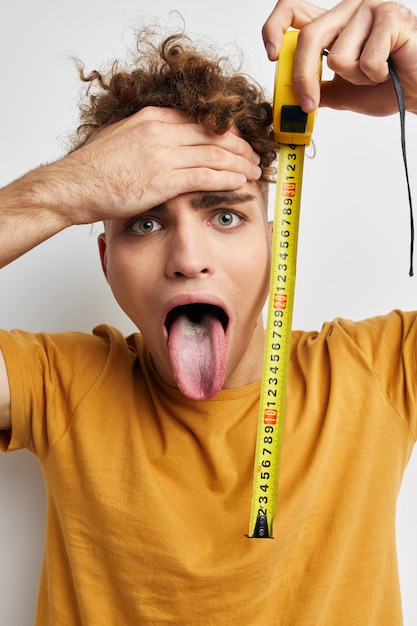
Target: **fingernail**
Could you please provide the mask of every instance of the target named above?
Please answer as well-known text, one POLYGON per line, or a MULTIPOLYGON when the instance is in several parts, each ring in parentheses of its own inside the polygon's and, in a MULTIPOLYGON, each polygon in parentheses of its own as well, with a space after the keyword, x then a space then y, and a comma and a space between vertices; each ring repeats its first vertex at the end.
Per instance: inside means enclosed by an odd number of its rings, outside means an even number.
POLYGON ((261 158, 259 154, 255 152, 253 152, 253 163, 256 163, 254 164, 259 165, 261 158))
POLYGON ((271 43, 267 43, 266 42, 265 47, 267 54, 268 57, 271 61, 276 60, 277 56, 276 53, 275 48, 271 43))
POLYGON ((262 171, 260 167, 258 165, 254 164, 253 166, 253 170, 254 178, 257 179, 262 175, 262 171))
POLYGON ((306 96, 301 96, 300 99, 300 103, 301 107, 304 112, 309 113, 314 111, 316 107, 313 101, 310 97, 306 96))

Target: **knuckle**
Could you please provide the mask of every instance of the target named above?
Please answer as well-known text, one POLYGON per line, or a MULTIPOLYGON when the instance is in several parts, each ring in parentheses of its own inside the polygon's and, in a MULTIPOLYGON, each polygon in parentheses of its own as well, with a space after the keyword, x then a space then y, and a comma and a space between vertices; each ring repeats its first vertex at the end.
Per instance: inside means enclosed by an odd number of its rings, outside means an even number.
POLYGON ((228 159, 228 152, 223 148, 219 146, 215 145, 208 146, 207 155, 207 161, 209 165, 216 166, 220 167, 220 168, 226 164, 228 159))
POLYGON ((314 49, 319 45, 319 41, 322 39, 323 35, 324 22, 319 18, 305 25, 299 31, 297 47, 301 49, 307 50, 314 49))
POLYGON ((140 130, 141 133, 145 133, 151 136, 160 135, 163 131, 164 123, 157 119, 150 118, 141 121, 140 130))
POLYGON ((373 73, 378 69, 374 58, 366 54, 362 54, 358 62, 358 66, 361 73, 367 76, 372 76, 373 73))
POLYGON ((327 56, 326 62, 329 69, 336 72, 340 72, 344 68, 346 67, 347 59, 345 53, 340 50, 340 48, 332 48, 327 56))
POLYGON ((377 7, 375 12, 376 16, 376 20, 380 23, 384 24, 388 27, 396 23, 406 24, 415 30, 417 27, 417 19, 410 9, 398 2, 388 1, 381 4, 377 7))

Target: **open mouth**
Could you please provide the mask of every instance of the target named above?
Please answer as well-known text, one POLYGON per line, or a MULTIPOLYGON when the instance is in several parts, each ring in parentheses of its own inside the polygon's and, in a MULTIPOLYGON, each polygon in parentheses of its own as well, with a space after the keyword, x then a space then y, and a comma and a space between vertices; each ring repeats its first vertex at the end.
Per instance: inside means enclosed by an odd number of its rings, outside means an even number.
POLYGON ((179 389, 190 399, 201 400, 213 397, 223 387, 226 373, 226 357, 227 353, 229 317, 222 307, 208 302, 194 302, 174 306, 168 313, 165 320, 165 330, 170 362, 174 378, 179 389))
POLYGON ((167 315, 165 322, 165 326, 167 330, 168 334, 173 323, 180 315, 186 315, 191 322, 196 324, 200 323, 205 315, 209 314, 218 318, 222 326, 224 331, 226 331, 228 325, 229 319, 224 310, 218 306, 206 303, 194 303, 192 304, 182 305, 173 308, 167 315))

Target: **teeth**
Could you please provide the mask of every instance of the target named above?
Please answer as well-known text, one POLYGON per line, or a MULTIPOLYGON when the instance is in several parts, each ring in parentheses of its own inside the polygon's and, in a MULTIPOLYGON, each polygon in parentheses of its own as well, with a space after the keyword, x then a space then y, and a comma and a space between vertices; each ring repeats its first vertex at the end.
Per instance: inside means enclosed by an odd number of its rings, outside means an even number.
POLYGON ((195 303, 176 307, 168 313, 165 323, 168 332, 173 322, 179 315, 184 314, 194 323, 199 323, 205 314, 209 312, 217 317, 220 321, 225 331, 228 324, 228 317, 223 309, 215 305, 203 303, 195 303))

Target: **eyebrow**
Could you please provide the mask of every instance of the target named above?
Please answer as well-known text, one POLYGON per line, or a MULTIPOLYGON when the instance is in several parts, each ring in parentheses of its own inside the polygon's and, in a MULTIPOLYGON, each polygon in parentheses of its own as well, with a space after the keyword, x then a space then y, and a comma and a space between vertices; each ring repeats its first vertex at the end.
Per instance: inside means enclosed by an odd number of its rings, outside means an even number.
POLYGON ((235 204, 240 204, 252 201, 256 199, 254 194, 226 191, 214 191, 212 192, 201 192, 194 195, 191 201, 192 207, 196 209, 203 209, 222 204, 230 205, 235 204))
MULTIPOLYGON (((207 192, 197 192, 193 194, 191 201, 191 206, 195 209, 205 209, 222 204, 225 205, 229 205, 242 204, 256 200, 256 196, 246 192, 245 193, 229 191, 211 191, 207 192)), ((165 203, 160 204, 160 205, 153 207, 152 211, 161 212, 167 212, 167 204, 165 203)))

